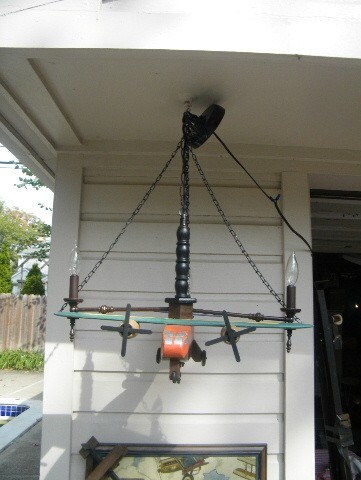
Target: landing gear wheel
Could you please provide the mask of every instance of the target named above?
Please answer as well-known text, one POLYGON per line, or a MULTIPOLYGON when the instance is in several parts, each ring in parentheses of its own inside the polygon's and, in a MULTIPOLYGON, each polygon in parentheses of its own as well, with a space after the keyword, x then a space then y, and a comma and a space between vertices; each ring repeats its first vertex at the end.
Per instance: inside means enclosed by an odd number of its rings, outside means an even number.
POLYGON ((182 480, 194 480, 194 476, 191 474, 188 474, 184 475, 182 480))
POLYGON ((204 366, 206 365, 207 357, 206 352, 207 351, 203 350, 201 356, 201 365, 204 366))
POLYGON ((161 348, 158 348, 157 351, 156 357, 156 361, 159 365, 161 361, 161 348))
POLYGON ((174 384, 177 383, 179 384, 181 379, 180 376, 178 377, 175 371, 172 371, 169 377, 170 379, 174 384))

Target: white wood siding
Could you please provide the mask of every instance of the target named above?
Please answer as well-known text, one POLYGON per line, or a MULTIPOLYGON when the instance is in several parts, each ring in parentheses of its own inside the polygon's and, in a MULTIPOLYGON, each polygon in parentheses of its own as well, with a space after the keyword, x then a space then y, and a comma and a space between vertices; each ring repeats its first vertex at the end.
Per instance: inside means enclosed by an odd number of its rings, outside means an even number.
MULTIPOLYGON (((49 319, 48 362, 55 361, 64 366, 58 355, 64 350, 66 357, 66 373, 46 382, 61 385, 62 396, 44 398, 49 412, 43 446, 42 480, 58 480, 59 469, 68 472, 72 480, 83 478, 84 462, 78 454, 81 444, 93 435, 103 442, 176 443, 212 444, 223 443, 266 443, 268 448, 268 480, 304 480, 306 476, 300 465, 295 472, 299 448, 292 450, 294 415, 306 420, 301 439, 307 438, 311 450, 313 431, 312 392, 304 390, 307 401, 298 392, 312 381, 309 365, 312 360, 312 332, 296 332, 292 354, 285 356, 284 332, 258 330, 239 339, 240 363, 235 362, 231 348, 223 344, 207 347, 208 359, 206 367, 189 360, 183 369, 181 384, 173 385, 168 378, 168 362, 155 363, 155 355, 161 339, 161 326, 153 326, 153 335, 129 341, 126 358, 120 357, 120 335, 100 330, 100 324, 112 324, 82 319, 77 321, 73 353, 68 355, 68 322, 53 316, 49 319), (66 421, 61 425, 65 437, 53 448, 52 429, 57 428, 63 417, 66 421), (50 332, 62 330, 62 346, 58 345, 50 332), (55 401, 64 416, 50 415, 55 401), (285 434, 291 442, 285 450, 285 434), (310 358, 306 365, 304 355, 310 358)), ((110 305, 123 306, 128 302, 135 306, 163 306, 165 297, 174 295, 176 231, 179 219, 179 192, 175 165, 152 195, 145 207, 81 294, 88 306, 110 305)), ((191 292, 198 300, 197 307, 279 314, 279 307, 241 255, 218 215, 214 206, 197 179, 191 189, 191 292)), ((72 236, 65 227, 59 238, 68 235, 67 243, 59 241, 53 249, 53 256, 65 272, 74 235, 77 230, 81 254, 81 280, 113 240, 157 173, 151 162, 140 157, 131 162, 132 169, 124 170, 121 158, 117 169, 113 158, 109 167, 103 159, 98 165, 91 159, 84 158, 73 180, 75 185, 82 179, 80 212, 73 211, 72 236)), ((244 179, 239 182, 239 173, 232 175, 231 170, 219 171, 213 165, 209 174, 215 193, 244 245, 278 294, 283 295, 283 265, 286 250, 295 248, 301 254, 301 288, 308 292, 310 267, 304 247, 285 236, 280 221, 263 196, 244 179)), ((276 164, 275 172, 268 165, 259 178, 272 196, 282 191, 291 218, 303 217, 308 192, 306 182, 299 182, 298 174, 282 174, 276 164), (286 198, 296 186, 303 199, 293 202, 286 198)), ((196 337, 201 345, 220 333, 210 328, 196 327, 196 337)), ((67 294, 66 276, 51 295, 58 300, 67 294)), ((302 293, 299 302, 309 321, 309 297, 302 293)), ((72 210, 73 195, 60 206, 61 216, 72 210)), ((72 161, 59 159, 61 166, 66 184, 66 170, 72 161)), ((307 461, 307 473, 313 469, 311 452, 307 461)), ((301 222, 300 229, 304 232, 309 227, 301 222)), ((54 299, 52 310, 59 308, 54 299)))
MULTIPOLYGON (((168 361, 163 361, 159 366, 155 361, 156 350, 160 344, 160 328, 155 326, 153 336, 142 338, 138 337, 129 343, 127 357, 120 357, 120 335, 101 331, 99 322, 78 320, 74 346, 72 457, 71 464, 72 478, 76 479, 83 466, 77 455, 81 443, 94 434, 100 441, 159 443, 268 443, 268 480, 280 480, 283 471, 284 379, 284 336, 279 331, 257 332, 244 337, 238 342, 242 363, 235 362, 231 349, 223 344, 207 348, 208 360, 205 368, 189 360, 183 369, 181 385, 173 385, 168 378, 168 361)), ((119 306, 129 302, 134 305, 164 305, 164 297, 174 295, 176 231, 179 219, 179 190, 174 179, 169 177, 154 191, 145 207, 98 271, 81 292, 88 305, 110 304, 119 306)), ((260 311, 278 315, 279 308, 242 256, 222 222, 206 191, 198 182, 191 190, 191 292, 198 300, 197 307, 249 311, 260 311)), ((81 277, 85 275, 114 238, 147 189, 146 185, 138 185, 134 171, 128 177, 121 169, 101 170, 93 166, 85 169, 79 236, 81 255, 81 277)), ((216 195, 244 245, 279 294, 283 295, 283 267, 282 228, 275 212, 258 191, 245 182, 238 189, 231 181, 213 173, 216 195)), ((280 174, 263 175, 263 183, 270 188, 269 193, 276 196, 280 190, 280 174)), ((197 327, 197 338, 201 346, 220 332, 197 327)), ((146 184, 157 172, 147 169, 146 184)))

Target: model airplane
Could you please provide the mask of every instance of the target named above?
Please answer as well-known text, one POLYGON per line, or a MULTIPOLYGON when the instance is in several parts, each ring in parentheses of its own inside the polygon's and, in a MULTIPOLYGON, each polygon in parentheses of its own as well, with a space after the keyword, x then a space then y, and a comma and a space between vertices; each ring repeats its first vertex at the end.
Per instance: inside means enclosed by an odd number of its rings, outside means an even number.
POLYGON ((194 327, 212 327, 221 328, 220 336, 204 343, 208 346, 223 342, 231 345, 236 362, 240 362, 240 357, 236 343, 242 335, 253 332, 258 328, 269 329, 281 329, 290 331, 312 327, 312 325, 287 321, 273 320, 250 320, 234 321, 230 322, 229 317, 238 316, 222 310, 223 321, 200 318, 186 319, 180 319, 153 317, 131 316, 131 305, 127 304, 125 315, 81 312, 69 312, 61 311, 54 314, 72 320, 81 318, 92 320, 110 320, 121 324, 117 326, 101 326, 102 330, 118 332, 122 336, 121 357, 126 356, 127 340, 139 334, 151 334, 152 330, 140 328, 140 324, 159 324, 164 325, 161 347, 157 351, 156 358, 157 364, 163 359, 170 360, 169 376, 173 383, 179 383, 181 378, 180 369, 189 358, 201 363, 203 367, 206 363, 206 351, 201 349, 194 338, 194 327))
POLYGON ((159 465, 158 472, 163 473, 172 473, 177 471, 181 471, 182 475, 182 480, 193 480, 195 475, 200 472, 202 467, 209 464, 204 460, 208 457, 192 456, 182 456, 180 457, 168 457, 159 461, 159 465))

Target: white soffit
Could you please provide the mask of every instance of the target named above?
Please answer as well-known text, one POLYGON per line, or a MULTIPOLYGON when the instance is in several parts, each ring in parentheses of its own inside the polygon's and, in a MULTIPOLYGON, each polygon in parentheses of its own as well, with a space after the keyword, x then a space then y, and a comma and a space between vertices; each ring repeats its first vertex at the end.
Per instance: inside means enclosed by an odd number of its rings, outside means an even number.
POLYGON ((357 162, 357 151, 361 149, 361 61, 292 56, 233 53, 176 51, 102 50, 2 49, 0 53, 0 112, 6 120, 37 152, 51 170, 55 168, 56 153, 60 148, 80 150, 93 145, 118 145, 124 142, 176 142, 181 134, 181 118, 184 100, 190 97, 194 99, 193 111, 198 114, 211 103, 216 102, 225 107, 226 113, 218 132, 227 143, 245 145, 292 147, 352 151, 357 162))

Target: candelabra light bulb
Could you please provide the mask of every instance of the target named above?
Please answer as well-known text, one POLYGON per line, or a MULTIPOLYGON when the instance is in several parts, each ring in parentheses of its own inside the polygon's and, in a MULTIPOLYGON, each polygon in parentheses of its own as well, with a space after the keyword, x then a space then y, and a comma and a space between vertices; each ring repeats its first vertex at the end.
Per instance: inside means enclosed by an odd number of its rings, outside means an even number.
POLYGON ((286 285, 290 285, 295 286, 296 283, 298 278, 299 272, 298 265, 296 257, 295 252, 293 251, 288 260, 286 268, 285 277, 286 285))
POLYGON ((76 245, 71 252, 70 256, 69 271, 70 275, 79 275, 80 268, 79 267, 79 251, 77 245, 76 245))

